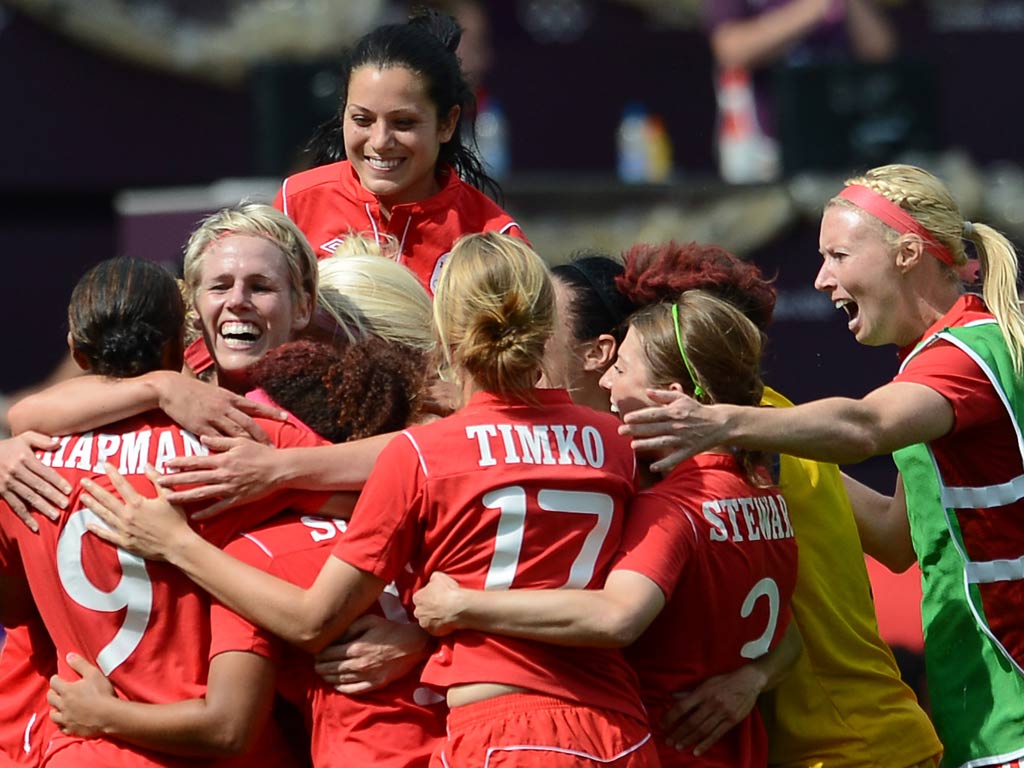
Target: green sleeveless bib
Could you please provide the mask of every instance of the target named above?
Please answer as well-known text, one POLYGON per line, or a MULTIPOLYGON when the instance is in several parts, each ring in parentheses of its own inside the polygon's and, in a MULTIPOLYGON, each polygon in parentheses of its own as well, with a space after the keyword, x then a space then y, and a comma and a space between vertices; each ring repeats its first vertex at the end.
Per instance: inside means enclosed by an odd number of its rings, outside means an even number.
MULTIPOLYGON (((991 633, 981 599, 981 587, 994 581, 1024 580, 1024 551, 1017 560, 971 561, 966 552, 956 509, 982 509, 1006 505, 1024 497, 1024 475, 998 486, 974 487, 950 487, 943 484, 930 446, 916 443, 894 453, 906 493, 911 535, 921 568, 923 592, 922 610, 928 683, 934 724, 946 750, 942 766, 993 766, 1024 757, 1024 671, 991 633)), ((994 319, 943 330, 920 343, 903 364, 936 339, 942 339, 965 351, 978 364, 995 387, 1016 426, 1018 444, 1024 458, 1020 424, 1024 424, 1024 385, 1014 373, 1007 346, 994 319)), ((1024 612, 1024 604, 1004 608, 1024 612)))

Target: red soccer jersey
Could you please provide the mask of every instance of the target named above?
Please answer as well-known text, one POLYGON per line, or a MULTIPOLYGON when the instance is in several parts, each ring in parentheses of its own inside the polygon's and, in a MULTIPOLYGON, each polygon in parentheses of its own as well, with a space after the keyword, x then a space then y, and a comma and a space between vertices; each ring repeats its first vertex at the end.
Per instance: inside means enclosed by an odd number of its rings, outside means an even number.
MULTIPOLYGON (((305 713, 312 736, 311 750, 314 767, 373 766, 383 768, 424 768, 444 734, 444 700, 432 691, 420 686, 418 670, 381 690, 351 697, 337 693, 313 671, 313 657, 290 646, 215 601, 213 608, 211 656, 230 650, 250 651, 273 659, 278 666, 278 686, 281 693, 305 713)), ((305 516, 283 515, 233 541, 225 550, 238 559, 307 589, 312 584, 346 525, 344 521, 305 516)), ((373 612, 395 621, 410 621, 393 585, 382 594, 373 612)))
POLYGON ((6 628, 6 638, 0 652, 0 743, 0 766, 39 766, 51 735, 56 729, 49 717, 49 705, 46 698, 49 691, 49 677, 57 672, 55 650, 40 620, 33 618, 18 626, 6 628))
POLYGON ((709 677, 729 672, 764 654, 781 637, 790 616, 789 605, 797 574, 797 548, 784 499, 776 489, 759 489, 749 483, 731 455, 701 454, 683 463, 657 485, 637 495, 631 510, 615 570, 633 570, 653 580, 668 598, 663 611, 626 654, 640 678, 643 701, 648 710, 664 765, 747 766, 767 763, 767 739, 757 710, 725 735, 701 758, 667 748, 658 720, 674 701, 673 693, 692 688, 709 677))
MULTIPOLYGON (((1022 450, 1014 424, 993 386, 977 364, 962 350, 943 340, 937 340, 911 359, 893 381, 922 384, 943 395, 953 408, 954 426, 950 433, 929 443, 946 486, 986 486, 1006 483, 1023 474, 1022 450)), ((1016 560, 1024 550, 1024 500, 1009 505, 980 510, 962 509, 956 512, 966 552, 972 560, 1016 560)), ((1024 601, 1024 583, 1012 580, 985 584, 982 594, 989 626, 1014 658, 1024 664, 1024 631, 1019 620, 1019 607, 1024 601)), ((921 337, 925 339, 942 330, 993 317, 979 297, 967 295, 961 297, 950 310, 921 337)))
MULTIPOLYGON (((143 473, 147 462, 161 470, 169 458, 207 452, 197 438, 174 424, 162 413, 154 411, 88 433, 62 438, 57 450, 39 453, 41 460, 69 480, 73 488, 69 505, 56 525, 42 519, 39 534, 16 529, 14 533, 36 604, 57 651, 59 673, 70 680, 78 677, 63 660, 72 651, 95 663, 109 678, 120 696, 136 702, 162 703, 200 697, 205 693, 209 639, 209 602, 206 594, 174 567, 158 562, 149 562, 111 546, 86 532, 86 523, 97 518, 80 504, 81 478, 89 477, 106 484, 101 464, 109 460, 140 492, 152 494, 152 486, 143 473)), ((239 531, 288 507, 313 511, 321 507, 326 495, 285 490, 198 524, 203 535, 219 546, 239 531)), ((83 765, 103 753, 103 765, 196 765, 196 760, 161 756, 106 740, 93 740, 86 748, 82 740, 58 734, 53 738, 50 757, 56 765, 83 765)), ((305 446, 322 444, 288 422, 258 421, 277 447, 305 446)))
POLYGON ((520 227, 505 211, 475 188, 461 180, 451 167, 444 169, 443 189, 425 200, 393 206, 389 220, 382 217, 378 198, 363 187, 349 162, 343 161, 308 170, 287 178, 274 201, 274 206, 290 217, 306 235, 319 259, 330 257, 351 231, 375 237, 382 233, 393 235, 400 244, 399 261, 413 271, 432 295, 441 267, 455 242, 464 234, 494 231, 525 239, 520 227))
MULTIPOLYGON (((391 582, 408 562, 422 585, 433 571, 444 571, 469 589, 593 588, 602 584, 619 541, 626 506, 632 491, 636 463, 628 441, 617 433, 617 419, 571 403, 564 390, 534 390, 535 405, 509 402, 489 394, 476 394, 464 409, 440 421, 407 430, 384 450, 361 496, 346 536, 339 540, 334 555, 352 565, 391 582)), ((490 682, 506 684, 644 718, 635 689, 635 678, 617 651, 560 647, 464 630, 444 639, 424 670, 423 681, 442 688, 465 683, 490 682)))

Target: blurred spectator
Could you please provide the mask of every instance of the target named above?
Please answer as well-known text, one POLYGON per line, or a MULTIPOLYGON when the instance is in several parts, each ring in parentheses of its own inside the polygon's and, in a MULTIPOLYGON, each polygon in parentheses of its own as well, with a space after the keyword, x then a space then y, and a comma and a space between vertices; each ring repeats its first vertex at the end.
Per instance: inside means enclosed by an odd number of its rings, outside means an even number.
MULTIPOLYGON (((894 30, 884 11, 872 0, 703 0, 703 13, 717 70, 719 106, 719 150, 721 155, 724 143, 743 139, 758 157, 758 171, 753 171, 741 181, 765 181, 777 175, 779 167, 775 116, 770 96, 770 76, 772 67, 854 59, 874 62, 885 61, 895 54, 897 42, 894 30)), ((729 178, 726 157, 720 156, 724 177, 729 178)))

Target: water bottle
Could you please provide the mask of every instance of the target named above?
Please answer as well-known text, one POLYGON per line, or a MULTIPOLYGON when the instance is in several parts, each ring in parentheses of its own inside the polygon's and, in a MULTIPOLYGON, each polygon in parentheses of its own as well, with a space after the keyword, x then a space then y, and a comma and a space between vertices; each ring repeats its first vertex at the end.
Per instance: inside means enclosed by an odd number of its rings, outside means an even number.
POLYGON ((651 183, 664 183, 670 180, 673 168, 673 151, 670 139, 663 118, 658 115, 651 115, 647 121, 647 146, 648 150, 647 167, 647 181, 651 183))
POLYGON ((498 100, 488 99, 482 103, 475 122, 476 141, 480 157, 488 174, 499 181, 507 177, 510 167, 509 134, 507 120, 498 100))
POLYGON ((618 174, 621 181, 632 184, 648 182, 649 174, 649 140, 648 117, 645 108, 637 103, 630 103, 625 109, 617 131, 618 174))
POLYGON ((777 144, 763 133, 758 120, 752 83, 747 70, 732 68, 721 72, 716 83, 716 94, 718 105, 718 126, 717 145, 721 175, 726 182, 738 184, 773 181, 779 175, 779 154, 777 144))

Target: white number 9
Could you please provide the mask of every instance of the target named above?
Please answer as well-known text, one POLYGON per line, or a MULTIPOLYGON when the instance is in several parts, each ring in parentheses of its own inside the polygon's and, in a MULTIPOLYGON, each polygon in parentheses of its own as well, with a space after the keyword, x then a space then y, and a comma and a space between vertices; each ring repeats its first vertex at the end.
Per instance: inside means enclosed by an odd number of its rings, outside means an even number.
POLYGON ((96 664, 104 674, 108 675, 125 661, 138 646, 148 625, 152 610, 153 592, 144 559, 120 549, 116 550, 122 573, 121 578, 111 591, 103 591, 88 579, 82 563, 82 538, 86 535, 88 522, 103 524, 90 510, 80 510, 71 515, 60 535, 57 546, 58 575, 64 590, 76 603, 89 610, 111 613, 127 608, 124 621, 112 639, 97 655, 96 664))

